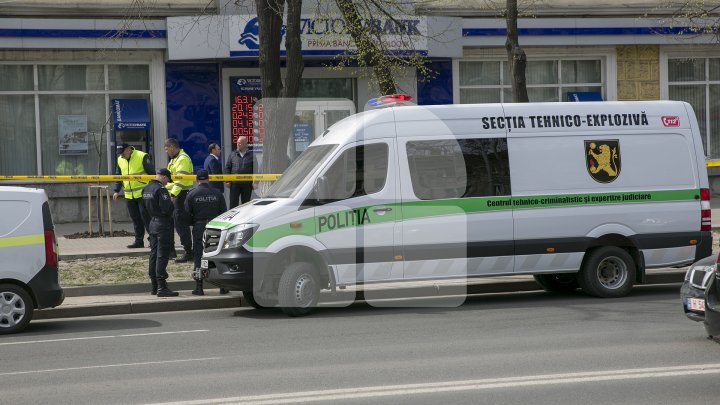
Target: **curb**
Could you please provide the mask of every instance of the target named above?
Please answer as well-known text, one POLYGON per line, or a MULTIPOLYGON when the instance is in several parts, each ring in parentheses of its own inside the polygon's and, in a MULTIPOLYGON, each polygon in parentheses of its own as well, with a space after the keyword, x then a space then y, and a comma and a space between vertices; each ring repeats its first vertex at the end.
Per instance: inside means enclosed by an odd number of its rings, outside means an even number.
MULTIPOLYGON (((180 297, 160 298, 156 301, 147 301, 120 303, 109 303, 69 306, 35 311, 34 319, 49 319, 100 316, 210 309, 235 308, 242 306, 241 296, 238 292, 224 296, 209 296, 197 297, 184 295, 180 297)), ((483 282, 467 285, 463 284, 435 285, 408 287, 373 288, 363 291, 353 291, 339 290, 335 293, 323 292, 320 301, 322 305, 330 306, 334 303, 343 303, 372 300, 420 298, 460 295, 465 294, 469 295, 537 291, 542 290, 538 284, 531 280, 510 280, 498 282, 483 282)), ((65 288, 67 296, 106 295, 147 292, 148 284, 125 284, 106 286, 72 287, 65 288)), ((644 285, 681 283, 684 279, 685 270, 673 270, 648 274, 644 285)), ((188 290, 187 285, 195 285, 191 280, 168 283, 175 290, 188 290)))
POLYGON ((38 320, 43 319, 71 318, 80 317, 136 314, 145 313, 213 309, 240 307, 241 301, 240 294, 216 297, 180 297, 158 298, 158 301, 146 301, 140 302, 96 304, 61 307, 34 312, 34 319, 38 320))

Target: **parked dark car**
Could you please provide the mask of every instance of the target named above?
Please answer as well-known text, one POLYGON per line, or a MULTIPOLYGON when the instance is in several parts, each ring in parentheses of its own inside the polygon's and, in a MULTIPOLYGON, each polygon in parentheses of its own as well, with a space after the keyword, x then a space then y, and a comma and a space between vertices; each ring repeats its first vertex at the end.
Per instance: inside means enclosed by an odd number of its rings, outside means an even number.
POLYGON ((708 335, 720 340, 720 276, 717 271, 717 258, 714 256, 709 256, 695 263, 691 266, 686 274, 685 279, 681 288, 681 299, 685 315, 691 320, 704 323, 708 335))

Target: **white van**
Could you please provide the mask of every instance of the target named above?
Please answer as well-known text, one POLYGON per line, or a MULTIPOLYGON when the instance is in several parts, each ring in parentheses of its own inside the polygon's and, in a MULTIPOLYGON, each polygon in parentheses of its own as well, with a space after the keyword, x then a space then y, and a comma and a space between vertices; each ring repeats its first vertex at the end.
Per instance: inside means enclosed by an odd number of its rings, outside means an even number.
POLYGON ((45 191, 40 189, 0 186, 0 211, 3 215, 0 219, 0 334, 14 333, 23 330, 31 320, 35 309, 55 307, 64 301, 64 293, 58 282, 58 253, 54 227, 45 191))
POLYGON ((205 276, 210 283, 241 292, 254 307, 278 305, 289 315, 305 315, 317 302, 320 290, 361 283, 530 274, 548 291, 565 291, 579 288, 598 298, 626 296, 635 282, 643 282, 646 268, 686 265, 711 254, 709 187, 700 132, 692 107, 684 102, 656 101, 651 102, 618 102, 397 106, 360 113, 338 122, 312 143, 263 197, 229 211, 208 224, 204 241, 205 276))

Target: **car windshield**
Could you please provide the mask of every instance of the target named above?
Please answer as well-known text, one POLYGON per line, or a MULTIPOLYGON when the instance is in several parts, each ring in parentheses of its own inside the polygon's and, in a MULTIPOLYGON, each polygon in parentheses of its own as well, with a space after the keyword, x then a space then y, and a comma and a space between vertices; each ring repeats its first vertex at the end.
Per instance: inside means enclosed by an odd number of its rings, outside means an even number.
POLYGON ((265 197, 270 198, 284 198, 291 197, 311 176, 318 166, 338 145, 336 144, 327 144, 325 145, 310 146, 286 169, 282 175, 269 189, 265 197))

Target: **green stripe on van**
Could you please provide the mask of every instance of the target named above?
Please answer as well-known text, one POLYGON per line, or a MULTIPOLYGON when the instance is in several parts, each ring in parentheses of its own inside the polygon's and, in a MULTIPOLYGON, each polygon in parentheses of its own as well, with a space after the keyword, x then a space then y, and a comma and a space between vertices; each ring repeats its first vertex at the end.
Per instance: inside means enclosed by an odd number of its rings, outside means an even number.
POLYGON ((13 237, 8 237, 0 238, 0 248, 4 248, 24 246, 28 245, 43 244, 45 243, 44 234, 35 234, 37 235, 32 235, 13 237))
POLYGON ((237 224, 229 222, 221 221, 211 221, 206 225, 211 226, 218 227, 224 229, 229 229, 239 224, 237 224))
MULTIPOLYGON (((402 203, 384 204, 382 205, 402 213, 404 220, 486 212, 561 207, 628 204, 700 200, 699 189, 676 190, 600 193, 549 195, 462 198, 416 201, 402 203)), ((320 229, 320 217, 330 215, 326 214, 321 216, 302 219, 295 222, 276 226, 257 232, 247 243, 250 247, 258 248, 267 247, 276 240, 291 235, 300 235, 311 236, 329 231, 328 228, 320 229)), ((376 224, 393 220, 395 215, 380 216, 372 211, 371 206, 348 210, 342 210, 332 213, 340 215, 336 220, 344 222, 342 228, 376 224), (366 209, 369 221, 359 224, 356 216, 354 224, 348 215, 357 214, 364 214, 366 209)), ((226 229, 235 225, 223 222, 218 223, 230 225, 226 229)))

